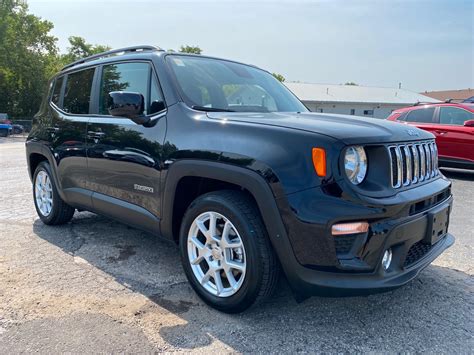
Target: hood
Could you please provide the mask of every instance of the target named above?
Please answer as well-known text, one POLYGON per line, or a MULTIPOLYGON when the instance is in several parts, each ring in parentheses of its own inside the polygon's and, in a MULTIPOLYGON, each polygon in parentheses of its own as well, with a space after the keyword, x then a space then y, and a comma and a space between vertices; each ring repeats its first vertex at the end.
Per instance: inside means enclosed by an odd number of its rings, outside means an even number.
POLYGON ((386 120, 344 115, 312 113, 288 113, 284 112, 262 113, 228 112, 208 112, 207 116, 212 119, 244 122, 252 124, 268 125, 301 130, 312 132, 332 137, 341 141, 346 144, 379 143, 402 142, 419 140, 424 139, 433 139, 434 136, 430 133, 417 128, 386 120))

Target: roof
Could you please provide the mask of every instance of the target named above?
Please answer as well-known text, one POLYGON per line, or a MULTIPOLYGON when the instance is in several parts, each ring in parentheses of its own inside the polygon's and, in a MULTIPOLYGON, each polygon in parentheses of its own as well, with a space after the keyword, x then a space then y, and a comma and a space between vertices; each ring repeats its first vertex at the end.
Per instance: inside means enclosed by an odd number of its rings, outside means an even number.
POLYGON ((431 92, 426 91, 422 94, 429 97, 439 100, 444 101, 448 99, 452 99, 463 100, 471 97, 474 96, 474 89, 467 88, 469 89, 452 90, 438 91, 429 91, 431 92))
POLYGON ((418 102, 438 102, 438 100, 410 91, 402 89, 378 87, 372 87, 349 85, 319 84, 305 83, 293 83, 289 82, 284 84, 302 101, 323 102, 339 102, 362 103, 391 104, 409 105, 418 102))

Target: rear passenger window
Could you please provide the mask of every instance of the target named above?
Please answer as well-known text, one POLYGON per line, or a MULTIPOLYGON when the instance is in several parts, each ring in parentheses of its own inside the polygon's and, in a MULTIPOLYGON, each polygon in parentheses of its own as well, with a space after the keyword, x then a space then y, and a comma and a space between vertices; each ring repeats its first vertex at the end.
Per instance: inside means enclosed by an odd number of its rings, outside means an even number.
POLYGON ((88 114, 91 95, 91 88, 95 69, 92 68, 69 74, 68 73, 63 103, 63 111, 74 114, 88 114))
POLYGON ((65 77, 60 77, 55 80, 55 82, 53 92, 51 99, 51 103, 52 102, 57 106, 59 107, 61 90, 64 78, 65 77))
POLYGON ((99 104, 99 113, 105 115, 109 115, 107 104, 108 104, 108 93, 115 91, 124 91, 140 93, 144 96, 145 102, 145 106, 144 115, 148 114, 149 110, 148 95, 148 89, 150 70, 150 66, 146 63, 125 63, 119 64, 107 65, 103 67, 99 104))
POLYGON ((428 123, 432 123, 432 118, 435 110, 432 106, 431 108, 427 108, 414 110, 409 112, 406 117, 405 121, 411 122, 428 123))

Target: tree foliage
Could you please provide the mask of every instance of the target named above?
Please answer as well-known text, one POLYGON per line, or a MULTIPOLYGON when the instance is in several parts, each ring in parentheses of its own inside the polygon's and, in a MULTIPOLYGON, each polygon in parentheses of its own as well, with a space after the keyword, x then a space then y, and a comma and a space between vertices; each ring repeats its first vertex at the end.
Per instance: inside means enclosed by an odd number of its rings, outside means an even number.
POLYGON ((22 0, 0 0, 0 112, 5 112, 14 117, 31 117, 37 110, 41 101, 41 96, 49 77, 53 74, 57 67, 57 53, 56 38, 49 33, 53 27, 53 24, 29 13, 26 1, 22 0))
POLYGON ((183 53, 200 54, 202 53, 202 49, 198 46, 196 46, 182 45, 179 50, 179 52, 183 53))
POLYGON ((86 42, 84 38, 77 36, 72 36, 68 38, 70 45, 67 49, 67 53, 61 56, 62 61, 66 64, 77 60, 83 58, 96 54, 107 51, 111 49, 111 47, 104 45, 94 45, 86 42))
POLYGON ((272 74, 275 78, 281 82, 284 82, 286 80, 284 76, 278 73, 272 73, 272 74))
MULTIPOLYGON (((28 12, 27 0, 0 0, 0 113, 8 113, 11 118, 31 118, 38 110, 49 79, 65 65, 82 58, 98 53, 109 50, 110 46, 87 43, 84 38, 76 36, 68 37, 70 44, 65 54, 60 54, 57 45, 57 38, 52 35, 51 31, 54 27, 52 23, 28 12)), ((202 50, 197 46, 182 45, 179 52, 201 54, 202 50)))

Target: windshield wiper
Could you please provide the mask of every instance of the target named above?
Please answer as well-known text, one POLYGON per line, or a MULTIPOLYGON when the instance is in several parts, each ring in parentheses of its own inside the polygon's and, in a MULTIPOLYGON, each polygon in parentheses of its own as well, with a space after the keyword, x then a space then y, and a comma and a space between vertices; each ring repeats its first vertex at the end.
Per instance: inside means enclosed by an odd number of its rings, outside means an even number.
POLYGON ((236 112, 233 110, 221 108, 207 107, 203 106, 193 105, 192 108, 193 109, 208 112, 236 112))

